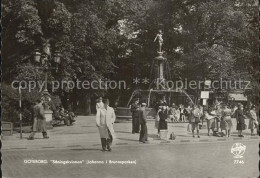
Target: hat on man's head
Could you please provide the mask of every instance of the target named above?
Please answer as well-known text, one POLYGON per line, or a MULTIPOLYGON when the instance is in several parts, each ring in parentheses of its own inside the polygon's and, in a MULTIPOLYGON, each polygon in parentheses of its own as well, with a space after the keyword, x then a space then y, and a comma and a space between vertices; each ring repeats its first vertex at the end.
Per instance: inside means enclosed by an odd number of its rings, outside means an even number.
POLYGON ((143 103, 142 101, 141 106, 146 106, 147 105, 144 101, 143 103))
POLYGON ((143 99, 140 101, 141 105, 142 106, 146 106, 147 104, 146 105, 146 100, 143 99))

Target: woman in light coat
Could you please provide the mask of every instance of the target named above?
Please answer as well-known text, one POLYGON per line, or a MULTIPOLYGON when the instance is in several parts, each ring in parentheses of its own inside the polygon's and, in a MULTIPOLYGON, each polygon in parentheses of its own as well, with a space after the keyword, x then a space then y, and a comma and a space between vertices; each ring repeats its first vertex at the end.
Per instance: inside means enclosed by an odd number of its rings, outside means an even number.
POLYGON ((96 124, 99 130, 101 141, 102 147, 102 151, 107 151, 105 150, 112 151, 111 146, 112 142, 115 137, 113 126, 116 116, 113 108, 109 106, 109 101, 110 100, 106 99, 104 101, 104 107, 98 109, 96 117, 96 124))
POLYGON ((254 134, 254 129, 258 129, 258 125, 256 111, 256 107, 254 106, 252 106, 249 114, 249 124, 248 129, 251 129, 251 136, 255 135, 254 134))

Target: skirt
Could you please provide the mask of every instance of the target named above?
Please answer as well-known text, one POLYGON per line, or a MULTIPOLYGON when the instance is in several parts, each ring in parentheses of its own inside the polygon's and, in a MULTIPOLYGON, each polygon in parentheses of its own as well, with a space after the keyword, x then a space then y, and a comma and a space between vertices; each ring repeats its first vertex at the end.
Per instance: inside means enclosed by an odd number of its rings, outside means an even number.
POLYGON ((249 121, 248 129, 256 129, 258 126, 257 122, 255 120, 251 119, 249 121))
POLYGON ((245 123, 238 123, 237 126, 237 130, 245 130, 246 128, 246 127, 245 123))
POLYGON ((192 130, 199 129, 198 125, 199 127, 199 122, 192 122, 190 123, 191 125, 192 130))
POLYGON ((163 120, 160 120, 159 123, 159 130, 167 130, 168 128, 167 121, 163 120))
POLYGON ((207 120, 207 128, 209 129, 213 129, 214 127, 214 119, 209 119, 211 120, 207 120))
POLYGON ((231 117, 227 117, 225 118, 222 120, 221 120, 220 124, 220 128, 223 130, 230 130, 231 129, 233 125, 231 119, 231 117))

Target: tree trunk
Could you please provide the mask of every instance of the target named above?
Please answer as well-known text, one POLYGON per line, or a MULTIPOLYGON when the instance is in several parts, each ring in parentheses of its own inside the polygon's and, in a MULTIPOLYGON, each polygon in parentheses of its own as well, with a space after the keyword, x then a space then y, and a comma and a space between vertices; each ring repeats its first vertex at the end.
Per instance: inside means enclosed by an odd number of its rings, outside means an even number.
POLYGON ((89 115, 91 114, 91 100, 90 96, 86 95, 86 99, 85 108, 86 114, 89 115))

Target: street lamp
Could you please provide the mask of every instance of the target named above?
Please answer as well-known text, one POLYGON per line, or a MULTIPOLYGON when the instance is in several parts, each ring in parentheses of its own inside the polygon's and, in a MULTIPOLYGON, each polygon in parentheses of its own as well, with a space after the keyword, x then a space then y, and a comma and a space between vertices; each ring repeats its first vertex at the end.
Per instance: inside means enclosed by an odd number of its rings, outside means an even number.
POLYGON ((51 98, 47 88, 48 76, 48 71, 52 69, 56 69, 57 72, 58 68, 58 64, 60 64, 61 60, 61 55, 59 51, 55 51, 53 57, 51 55, 50 48, 50 44, 48 43, 47 42, 44 46, 42 54, 39 49, 35 49, 34 56, 34 61, 41 66, 37 67, 39 69, 43 69, 44 73, 45 73, 44 90, 42 93, 41 99, 44 101, 45 105, 45 114, 46 120, 47 122, 52 120, 52 112, 49 108, 49 104, 48 104, 51 100, 51 98), (51 61, 52 61, 57 65, 54 67, 50 67, 51 65, 51 61))
MULTIPOLYGON (((51 67, 49 67, 49 63, 52 59, 56 64, 60 64, 61 60, 60 61, 61 55, 59 51, 55 51, 53 58, 51 58, 49 46, 49 44, 45 44, 47 45, 44 48, 44 52, 42 53, 41 54, 39 49, 36 49, 34 53, 34 58, 35 62, 41 65, 41 67, 37 67, 44 70, 45 74, 45 80, 44 84, 45 90, 44 88, 43 94, 47 94, 48 93, 47 86, 48 76, 47 74, 50 69, 54 69, 51 67)), ((55 68, 57 72, 57 65, 55 68)))
POLYGON ((61 60, 60 62, 61 55, 59 51, 55 51, 54 56, 54 61, 56 64, 60 64, 61 60))
POLYGON ((41 55, 40 50, 39 49, 35 49, 34 56, 34 58, 35 62, 40 63, 41 55))

